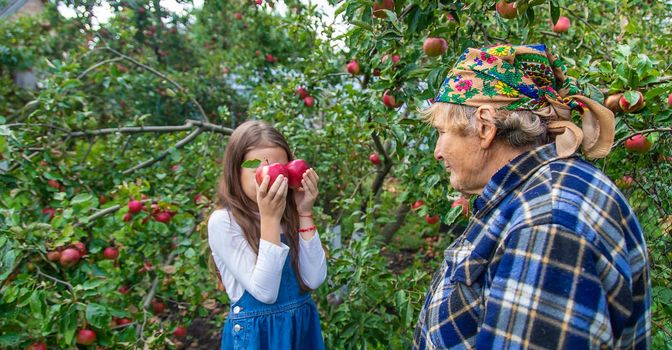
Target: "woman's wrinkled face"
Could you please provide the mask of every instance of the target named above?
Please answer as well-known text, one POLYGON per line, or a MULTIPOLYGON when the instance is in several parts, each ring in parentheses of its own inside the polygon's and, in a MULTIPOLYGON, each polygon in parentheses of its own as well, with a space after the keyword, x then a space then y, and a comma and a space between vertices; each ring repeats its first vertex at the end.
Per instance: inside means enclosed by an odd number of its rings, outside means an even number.
POLYGON ((483 153, 478 136, 473 133, 466 133, 465 135, 445 126, 447 123, 441 118, 436 118, 433 123, 439 135, 434 152, 434 157, 443 163, 446 171, 450 173, 450 182, 452 187, 456 190, 465 193, 476 193, 481 191, 483 187, 482 173, 485 165, 484 160, 483 153))
MULTIPOLYGON (((262 165, 264 165, 276 163, 285 164, 289 161, 286 153, 283 148, 275 146, 260 146, 250 149, 245 156, 244 161, 258 159, 262 161, 262 165)), ((257 192, 256 185, 256 176, 255 178, 256 169, 246 168, 241 168, 241 172, 240 176, 241 180, 241 185, 245 194, 248 198, 256 203, 256 196, 257 192)))

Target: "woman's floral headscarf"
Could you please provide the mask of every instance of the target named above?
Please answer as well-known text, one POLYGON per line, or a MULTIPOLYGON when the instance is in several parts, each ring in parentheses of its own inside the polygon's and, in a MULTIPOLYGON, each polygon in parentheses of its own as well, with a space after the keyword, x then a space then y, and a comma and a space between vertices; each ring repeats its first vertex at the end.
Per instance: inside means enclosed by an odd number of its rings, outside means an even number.
POLYGON ((587 158, 600 158, 608 155, 614 138, 614 117, 611 111, 599 103, 580 94, 580 90, 573 78, 566 76, 566 69, 561 60, 543 45, 527 45, 523 46, 499 45, 494 47, 479 49, 467 49, 459 59, 442 84, 434 101, 478 107, 485 104, 489 104, 498 109, 531 111, 547 122, 549 132, 555 135, 556 148, 560 156, 566 157, 574 153, 582 143, 587 158), (571 121, 571 110, 577 110, 582 115, 582 129, 571 121))

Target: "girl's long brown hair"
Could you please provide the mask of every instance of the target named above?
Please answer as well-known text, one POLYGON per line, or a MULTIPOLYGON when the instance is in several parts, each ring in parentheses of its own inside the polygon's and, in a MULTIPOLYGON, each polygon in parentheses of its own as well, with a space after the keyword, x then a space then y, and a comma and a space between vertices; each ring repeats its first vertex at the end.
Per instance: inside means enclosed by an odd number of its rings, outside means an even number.
MULTIPOLYGON (((231 213, 236 222, 240 226, 247 241, 257 255, 258 254, 260 241, 260 223, 257 204, 246 196, 241 185, 241 178, 242 163, 247 152, 256 147, 271 147, 276 146, 281 148, 286 152, 289 162, 293 159, 288 143, 279 131, 273 127, 261 121, 247 121, 236 128, 230 137, 225 152, 223 162, 223 170, 219 181, 216 205, 218 209, 227 208, 231 213)), ((287 196, 287 204, 281 222, 290 251, 291 262, 301 289, 304 292, 309 290, 301 277, 299 267, 299 218, 295 200, 290 189, 287 196)))

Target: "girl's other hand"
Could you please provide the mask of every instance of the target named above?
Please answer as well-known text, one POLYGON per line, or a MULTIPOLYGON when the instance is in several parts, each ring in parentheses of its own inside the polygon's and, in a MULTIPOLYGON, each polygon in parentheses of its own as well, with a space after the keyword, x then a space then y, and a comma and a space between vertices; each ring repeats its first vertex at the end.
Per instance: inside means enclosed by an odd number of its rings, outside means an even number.
POLYGON ((301 182, 302 186, 296 191, 294 191, 295 200, 297 205, 297 209, 299 213, 303 213, 312 212, 314 204, 317 198, 319 192, 318 189, 318 185, 319 177, 314 170, 311 168, 303 174, 303 178, 301 182))

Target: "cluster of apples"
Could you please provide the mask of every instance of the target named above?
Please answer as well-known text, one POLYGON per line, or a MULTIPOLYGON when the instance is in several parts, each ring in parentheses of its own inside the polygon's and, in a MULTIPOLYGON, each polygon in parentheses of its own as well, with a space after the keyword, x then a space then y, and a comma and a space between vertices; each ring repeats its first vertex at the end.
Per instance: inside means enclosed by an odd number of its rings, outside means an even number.
MULTIPOLYGON (((461 207, 462 211, 462 216, 468 219, 469 213, 469 199, 463 196, 461 196, 453 202, 451 208, 461 207)), ((439 215, 433 215, 425 214, 425 220, 428 224, 432 225, 438 223, 440 218, 439 215)), ((415 202, 411 205, 411 209, 415 211, 419 210, 425 204, 424 200, 420 199, 415 202)))
POLYGON ((70 244, 71 245, 58 247, 55 250, 47 252, 47 257, 49 261, 56 262, 60 263, 60 265, 67 268, 76 265, 80 260, 83 256, 87 255, 87 249, 85 244, 81 242, 77 241, 70 244))
MULTIPOLYGON (((155 219, 156 221, 166 223, 170 222, 172 218, 177 212, 174 211, 161 209, 157 202, 151 204, 151 217, 155 219)), ((134 214, 141 212, 145 207, 142 201, 134 199, 131 199, 128 203, 128 212, 124 216, 123 220, 127 222, 132 220, 134 214)), ((147 218, 142 223, 144 224, 146 222, 147 218)))
POLYGON ((256 171, 255 175, 257 184, 261 184, 267 174, 270 178, 269 187, 273 184, 277 177, 281 175, 288 179, 288 185, 290 189, 296 190, 300 188, 303 175, 310 167, 306 161, 301 159, 297 159, 284 164, 276 163, 259 166, 256 171))
MULTIPOLYGON (((507 19, 513 19, 519 16, 518 8, 516 3, 505 0, 501 0, 497 2, 495 8, 500 17, 507 19)), ((564 33, 568 31, 571 25, 570 20, 564 16, 560 16, 555 24, 550 21, 552 31, 556 33, 564 33)))
POLYGON ((305 106, 308 107, 313 107, 315 101, 306 88, 302 86, 299 86, 296 91, 296 93, 303 101, 305 106))

